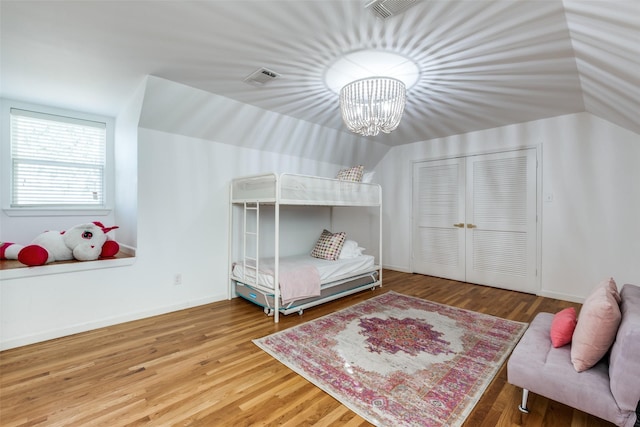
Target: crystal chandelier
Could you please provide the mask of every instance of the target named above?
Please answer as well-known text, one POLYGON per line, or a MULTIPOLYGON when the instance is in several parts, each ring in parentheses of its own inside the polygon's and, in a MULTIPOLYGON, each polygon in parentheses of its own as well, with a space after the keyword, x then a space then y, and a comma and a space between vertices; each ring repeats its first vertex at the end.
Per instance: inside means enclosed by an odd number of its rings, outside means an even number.
POLYGON ((389 133, 398 127, 404 110, 406 99, 405 83, 397 79, 388 77, 371 77, 354 81, 344 86, 340 92, 340 103, 343 120, 349 130, 364 136, 375 136, 380 132, 389 133))

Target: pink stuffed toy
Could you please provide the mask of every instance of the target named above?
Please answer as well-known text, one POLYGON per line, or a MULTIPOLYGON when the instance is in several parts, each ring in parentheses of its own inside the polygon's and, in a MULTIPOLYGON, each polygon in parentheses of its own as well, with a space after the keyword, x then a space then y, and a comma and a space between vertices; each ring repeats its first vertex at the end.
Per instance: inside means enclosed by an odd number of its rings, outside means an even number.
POLYGON ((0 259, 16 259, 27 266, 39 266, 55 261, 60 261, 76 259, 82 261, 94 260, 101 258, 115 256, 119 250, 119 244, 107 236, 107 232, 120 227, 116 226, 107 228, 100 222, 94 222, 77 225, 66 231, 47 231, 37 236, 30 245, 26 246, 7 242, 0 242, 0 259))

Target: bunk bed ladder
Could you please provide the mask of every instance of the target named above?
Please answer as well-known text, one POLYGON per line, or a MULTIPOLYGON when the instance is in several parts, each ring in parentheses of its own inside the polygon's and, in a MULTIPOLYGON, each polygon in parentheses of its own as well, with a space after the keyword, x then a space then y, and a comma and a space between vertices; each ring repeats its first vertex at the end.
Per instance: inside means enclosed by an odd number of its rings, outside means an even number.
POLYGON ((259 207, 259 203, 244 202, 243 221, 243 257, 244 279, 246 283, 254 286, 258 284, 259 258, 259 218, 260 212, 259 207), (254 231, 249 231, 247 227, 248 223, 248 212, 255 212, 255 226, 254 231), (253 240, 255 246, 252 254, 248 254, 248 240, 253 240))

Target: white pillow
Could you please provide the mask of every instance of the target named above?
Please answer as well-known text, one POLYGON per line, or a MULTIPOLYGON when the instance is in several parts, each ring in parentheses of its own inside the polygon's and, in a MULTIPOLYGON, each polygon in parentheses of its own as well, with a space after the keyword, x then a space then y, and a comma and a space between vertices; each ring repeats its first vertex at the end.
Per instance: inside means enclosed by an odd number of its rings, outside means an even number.
POLYGON ((357 242, 352 240, 346 240, 343 245, 338 259, 344 259, 355 258, 362 255, 362 253, 366 248, 359 247, 357 242))
POLYGON ((362 182, 364 183, 371 183, 375 174, 375 171, 367 171, 363 173, 362 182))

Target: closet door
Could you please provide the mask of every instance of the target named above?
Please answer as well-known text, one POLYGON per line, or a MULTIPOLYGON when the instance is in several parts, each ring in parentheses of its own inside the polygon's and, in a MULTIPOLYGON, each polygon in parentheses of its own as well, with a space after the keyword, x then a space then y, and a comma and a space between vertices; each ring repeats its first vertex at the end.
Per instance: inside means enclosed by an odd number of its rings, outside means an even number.
POLYGON ((414 165, 413 218, 413 272, 532 293, 537 293, 537 222, 536 189, 537 173, 535 149, 524 150, 418 163, 414 165))
POLYGON ((537 293, 536 269, 537 213, 536 198, 536 156, 535 149, 467 157, 466 220, 466 281, 526 292, 537 293))
POLYGON ((465 166, 464 159, 449 159, 447 160, 422 162, 414 165, 413 220, 414 218, 413 257, 414 272, 465 281, 465 231, 464 227, 465 205, 465 166))

